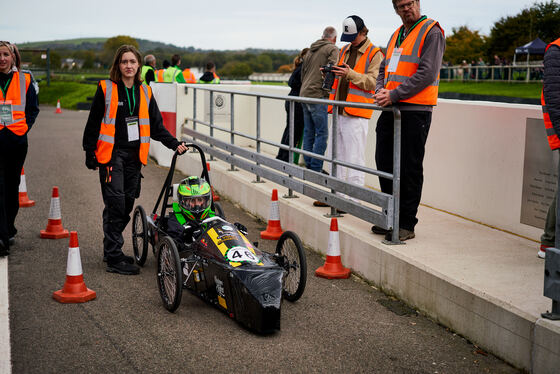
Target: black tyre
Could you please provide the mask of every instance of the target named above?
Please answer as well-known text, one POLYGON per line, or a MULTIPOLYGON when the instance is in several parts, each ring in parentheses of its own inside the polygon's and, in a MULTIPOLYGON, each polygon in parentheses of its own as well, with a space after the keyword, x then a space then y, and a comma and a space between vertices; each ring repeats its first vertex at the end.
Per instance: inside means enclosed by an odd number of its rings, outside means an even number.
POLYGON ((174 242, 169 236, 165 236, 158 242, 157 249, 157 280, 159 292, 165 308, 173 313, 180 305, 182 294, 182 268, 178 251, 174 242))
POLYGON ((302 295, 306 286, 307 270, 306 258, 301 241, 295 232, 285 231, 277 242, 276 250, 277 260, 280 266, 284 268, 285 272, 283 282, 283 295, 285 299, 292 302, 298 300, 302 295))
POLYGON ((221 205, 219 202, 213 202, 214 206, 215 214, 220 217, 224 219, 224 220, 226 219, 225 214, 221 205))
POLYGON ((132 241, 135 261, 139 266, 143 266, 146 260, 149 242, 148 237, 148 228, 146 215, 145 211, 139 204, 135 209, 133 215, 132 237, 132 241))

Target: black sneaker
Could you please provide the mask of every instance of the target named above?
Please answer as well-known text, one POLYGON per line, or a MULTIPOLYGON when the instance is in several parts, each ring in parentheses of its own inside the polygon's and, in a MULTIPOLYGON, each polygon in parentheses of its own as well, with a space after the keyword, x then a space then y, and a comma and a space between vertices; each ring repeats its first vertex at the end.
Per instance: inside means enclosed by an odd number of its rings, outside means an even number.
POLYGON ((9 249, 9 244, 7 247, 5 246, 3 241, 1 239, 0 242, 0 257, 2 257, 6 256, 10 254, 9 249))
POLYGON ((106 270, 107 272, 116 273, 124 275, 135 275, 139 274, 140 270, 138 266, 129 263, 124 260, 114 264, 107 263, 107 267, 106 270))
POLYGON ((371 227, 371 231, 375 234, 381 235, 385 235, 391 232, 391 230, 386 229, 379 226, 374 225, 371 227))
MULTIPOLYGON (((409 239, 411 239, 415 237, 415 235, 414 231, 409 230, 401 228, 399 230, 399 240, 401 241, 405 241, 409 239)), ((392 233, 387 233, 385 236, 385 240, 389 240, 388 241, 392 240, 392 233)))
MULTIPOLYGON (((131 256, 123 255, 122 261, 124 261, 130 264, 134 264, 135 261, 133 257, 131 256)), ((107 263, 107 258, 104 254, 103 258, 103 262, 107 263)))
POLYGON ((9 245, 12 246, 15 244, 15 236, 11 237, 10 237, 8 241, 9 245))

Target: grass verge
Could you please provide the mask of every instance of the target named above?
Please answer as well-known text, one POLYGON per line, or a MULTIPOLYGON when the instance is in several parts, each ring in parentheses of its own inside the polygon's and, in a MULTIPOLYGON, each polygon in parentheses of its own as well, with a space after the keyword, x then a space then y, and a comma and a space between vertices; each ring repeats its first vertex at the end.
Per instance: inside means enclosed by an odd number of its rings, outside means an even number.
POLYGON ((94 84, 86 84, 77 82, 63 81, 51 81, 50 86, 47 86, 46 81, 41 81, 39 85, 40 86, 39 99, 40 104, 52 105, 55 106, 60 98, 61 106, 62 108, 71 109, 76 109, 76 104, 79 102, 86 102, 88 97, 93 97, 98 86, 94 84))
POLYGON ((542 87, 542 83, 516 83, 494 82, 482 82, 478 83, 474 82, 447 82, 441 81, 439 89, 440 92, 449 92, 484 95, 503 96, 536 99, 540 99, 542 87))

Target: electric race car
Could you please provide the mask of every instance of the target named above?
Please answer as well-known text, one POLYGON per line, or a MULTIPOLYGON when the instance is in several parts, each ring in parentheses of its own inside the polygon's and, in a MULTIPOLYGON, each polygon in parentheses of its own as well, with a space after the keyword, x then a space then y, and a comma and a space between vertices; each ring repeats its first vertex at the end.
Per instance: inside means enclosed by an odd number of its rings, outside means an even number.
MULTIPOLYGON (((270 333, 280 329, 281 306, 283 299, 294 302, 301 297, 305 288, 307 271, 306 258, 300 239, 294 232, 286 231, 277 242, 275 254, 261 251, 247 239, 247 229, 241 224, 227 222, 219 202, 211 201, 211 209, 217 215, 202 220, 193 231, 192 240, 177 240, 169 236, 167 223, 172 212, 172 203, 177 193, 177 185, 172 184, 178 152, 173 157, 170 169, 152 213, 148 216, 142 206, 136 206, 133 216, 132 238, 135 261, 141 266, 146 262, 149 243, 157 260, 157 284, 164 307, 173 313, 179 307, 183 289, 187 289, 204 300, 221 310, 244 326, 258 333, 270 333), (161 209, 158 216, 157 212, 161 202, 161 209)), ((200 153, 202 168, 202 177, 210 184, 205 155, 196 144, 186 144, 200 153)))

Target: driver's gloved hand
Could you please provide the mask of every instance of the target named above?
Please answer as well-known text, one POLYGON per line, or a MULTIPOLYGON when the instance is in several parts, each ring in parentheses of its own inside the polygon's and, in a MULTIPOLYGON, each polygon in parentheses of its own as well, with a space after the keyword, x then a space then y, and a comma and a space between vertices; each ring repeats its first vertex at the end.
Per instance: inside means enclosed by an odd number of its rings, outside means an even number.
POLYGON ((248 230, 247 229, 243 224, 236 222, 235 221, 234 225, 242 234, 246 235, 248 234, 248 230))
POLYGON ((86 167, 91 170, 96 170, 99 165, 95 155, 94 151, 86 151, 86 155, 85 162, 86 167))

